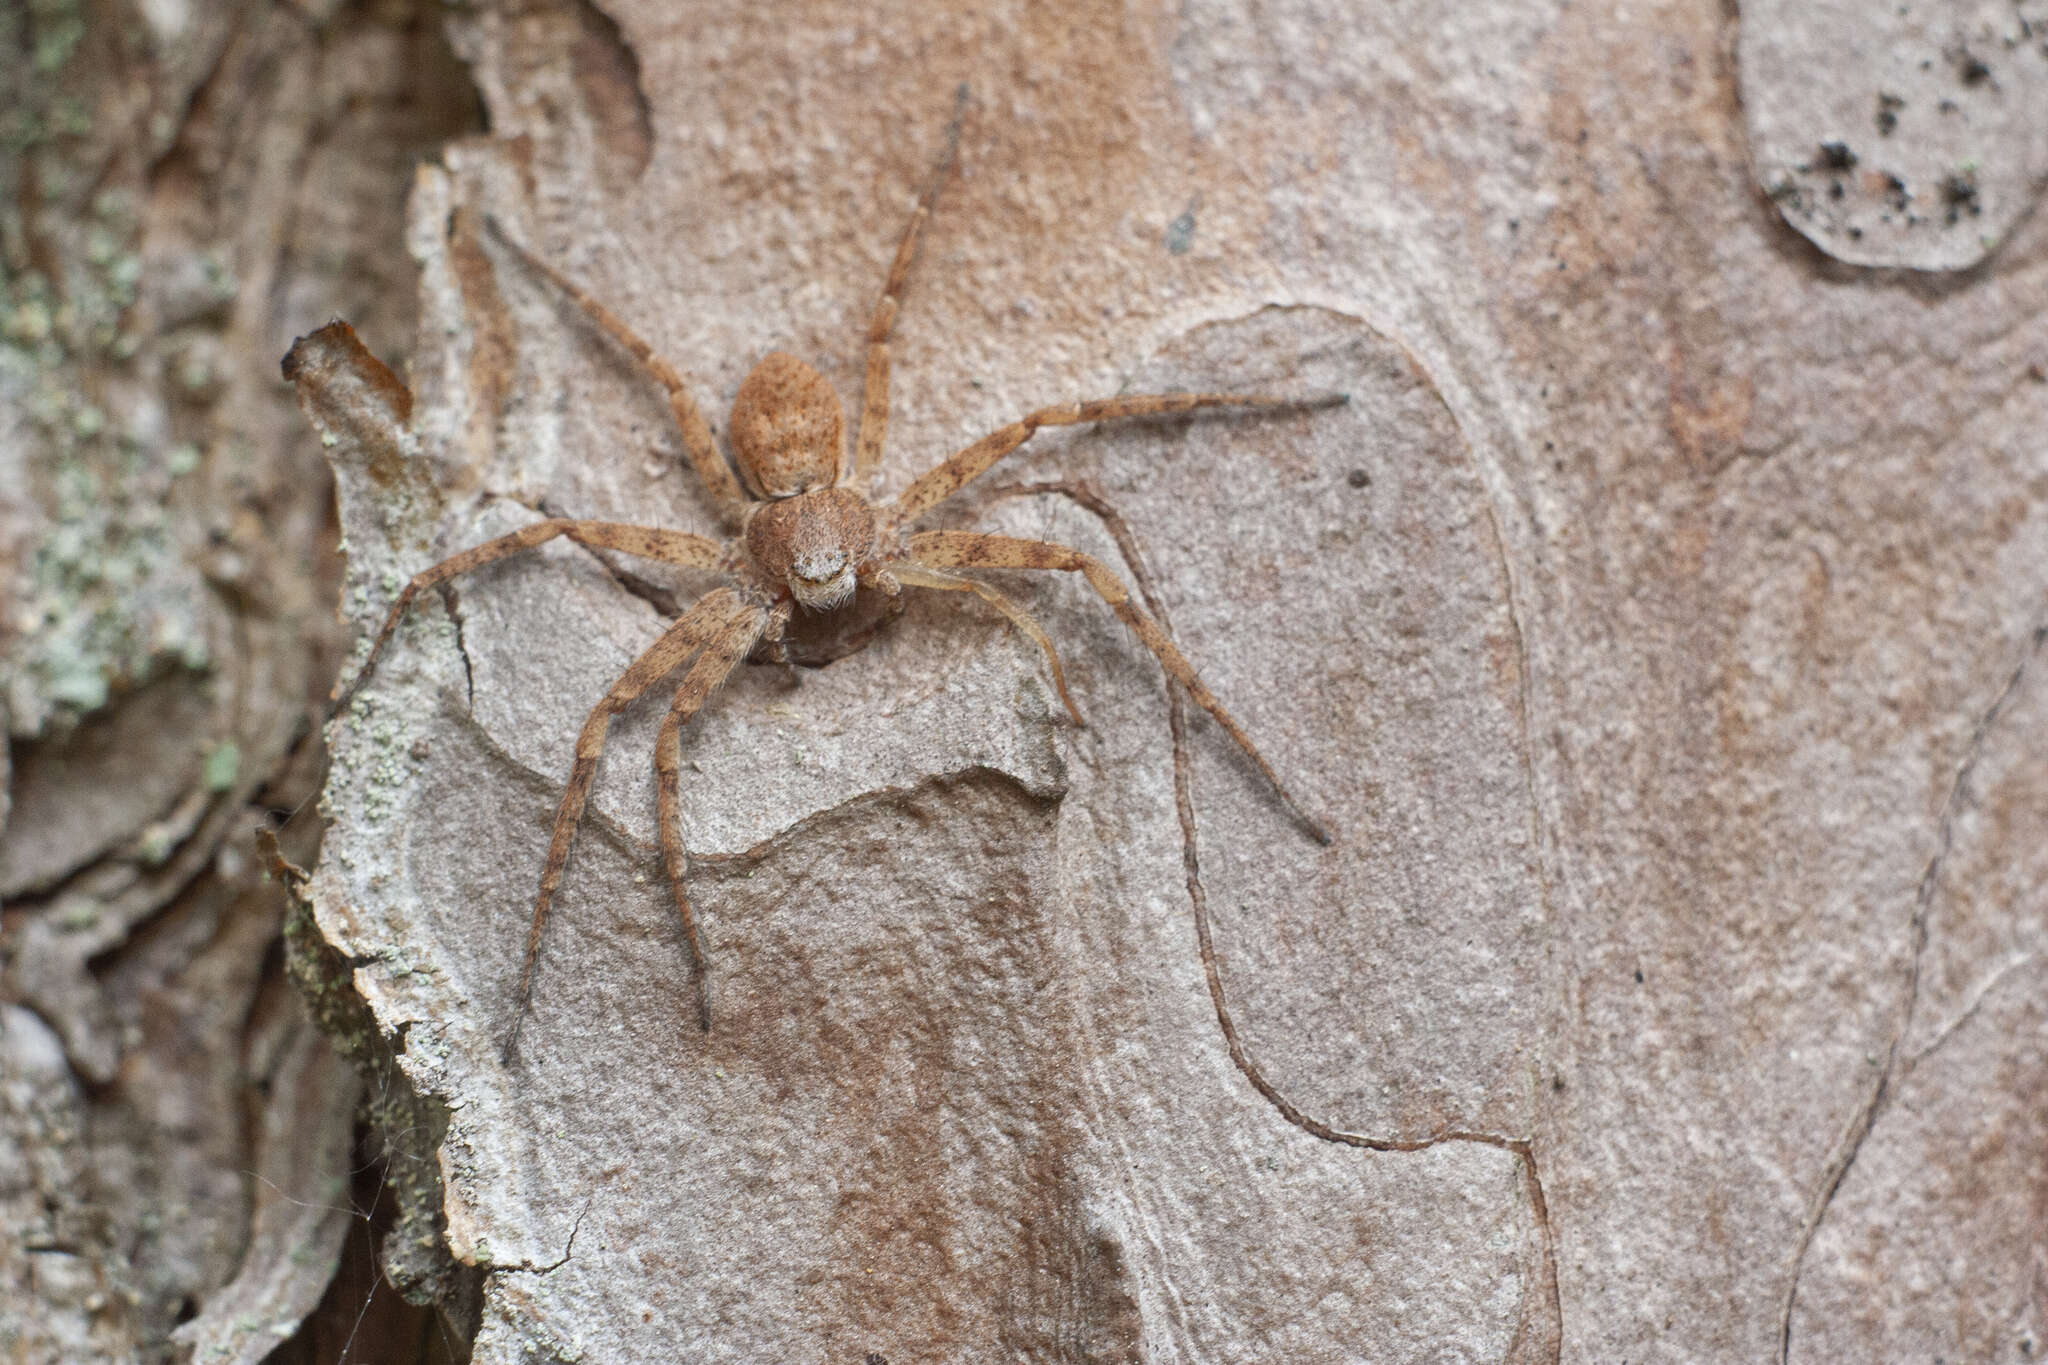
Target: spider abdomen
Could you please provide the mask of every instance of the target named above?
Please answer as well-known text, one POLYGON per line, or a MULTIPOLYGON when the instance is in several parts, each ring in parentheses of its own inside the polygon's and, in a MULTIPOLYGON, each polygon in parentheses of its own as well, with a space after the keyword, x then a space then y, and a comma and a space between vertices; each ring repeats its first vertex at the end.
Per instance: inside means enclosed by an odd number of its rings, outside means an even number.
POLYGON ((827 380, 808 364, 789 354, 778 352, 767 355, 743 381, 732 408, 730 437, 739 470, 759 495, 770 500, 786 498, 837 484, 844 456, 846 424, 840 398, 827 380))

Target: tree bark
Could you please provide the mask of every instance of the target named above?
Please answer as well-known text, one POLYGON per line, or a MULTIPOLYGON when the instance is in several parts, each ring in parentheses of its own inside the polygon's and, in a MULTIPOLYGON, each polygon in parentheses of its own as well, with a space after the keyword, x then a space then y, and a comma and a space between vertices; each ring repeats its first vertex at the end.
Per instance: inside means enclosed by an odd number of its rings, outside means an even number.
MULTIPOLYGON (((0 712, 7 733, 0 835, 0 1355, 11 1361, 262 1360, 296 1331, 328 1287, 345 1247, 366 1256, 370 1233, 351 1196, 357 1075, 324 1041, 285 982, 278 950, 283 896, 267 879, 253 836, 317 795, 322 761, 317 724, 342 642, 331 610, 339 580, 330 479, 275 370, 289 339, 341 311, 395 356, 410 347, 415 272, 399 246, 412 164, 476 122, 476 100, 436 21, 403 4, 38 4, 0 5, 0 586, 0 712)), ((317 851, 319 823, 309 812, 284 828, 285 844, 303 861, 317 851)), ((365 1317, 359 1347, 382 1341, 387 1323, 388 1291, 365 1317)), ((306 1333, 273 1359, 311 1359, 306 1333)))
MULTIPOLYGON (((745 668, 684 734, 684 826, 711 974, 713 1029, 700 1033, 655 831, 653 699, 619 718, 547 934, 518 1050, 501 1056, 559 789, 589 708, 707 578, 556 543, 425 596, 354 704, 329 727, 328 833, 292 957, 320 1017, 408 1116, 383 1118, 410 1185, 394 1247, 443 1239, 459 1266, 393 1259, 408 1289, 475 1323, 474 1360, 1591 1360, 2001 1358, 2037 1351, 2044 1330, 2046 771, 2048 598, 2048 14, 2030 1, 1935 19, 1804 5, 1322 10, 1307 5, 805 7, 622 3, 464 9, 447 20, 491 132, 447 142, 414 179, 403 242, 419 272, 410 364, 387 328, 325 329, 294 352, 300 399, 332 458, 347 556, 343 611, 360 642, 412 572, 550 514, 718 531, 658 387, 561 294, 483 230, 486 218, 588 287, 680 370, 714 424, 763 353, 796 353, 856 398, 869 312, 965 86, 960 149, 898 319, 885 495, 978 436, 1046 403, 1182 387, 1348 393, 1343 408, 1046 431, 932 523, 1051 538, 1121 563, 1115 529, 1073 498, 995 486, 1061 480, 1096 489, 1127 521, 1181 644, 1334 841, 1306 840, 1217 727, 1174 702, 1151 657, 1079 582, 1003 577, 1057 641, 1087 728, 1066 725, 1036 648, 981 605, 925 593, 861 651, 821 669, 745 668)), ((33 1054, 73 1090, 96 1035, 32 1000, 61 1043, 33 1054)), ((38 891, 15 942, 56 931, 63 903, 38 891)), ((31 818, 20 747, 7 841, 31 818)))

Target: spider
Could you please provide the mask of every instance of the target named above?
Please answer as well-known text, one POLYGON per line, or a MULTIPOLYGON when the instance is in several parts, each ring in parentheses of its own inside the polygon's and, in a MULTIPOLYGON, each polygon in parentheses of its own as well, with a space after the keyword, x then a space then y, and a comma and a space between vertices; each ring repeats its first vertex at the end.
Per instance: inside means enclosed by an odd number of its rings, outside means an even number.
POLYGON ((557 811, 524 953, 518 1009, 503 1051, 512 1055, 526 1014, 550 906, 560 886, 613 717, 676 670, 685 670, 658 734, 655 751, 661 851, 685 938, 698 1027, 711 1029, 709 975, 686 885, 688 859, 680 824, 680 729, 749 655, 787 664, 785 634, 796 614, 840 613, 864 586, 894 602, 906 587, 975 594, 1042 649, 1058 696, 1076 726, 1084 725, 1050 637, 1030 613, 986 582, 952 572, 963 568, 1077 572, 1239 746, 1307 834, 1326 845, 1330 835, 1292 798, 1274 770, 1154 617, 1134 601, 1115 572, 1085 552, 1048 542, 961 530, 911 531, 912 526, 1043 428, 1218 408, 1318 408, 1345 402, 1345 394, 1302 399, 1255 394, 1173 393, 1118 396, 1042 408, 987 435, 923 474, 891 502, 876 504, 866 494, 882 460, 889 409, 890 340, 920 236, 957 154, 957 119, 943 159, 908 221, 868 329, 861 422, 850 459, 841 399, 820 372, 790 354, 770 353, 743 380, 730 411, 730 465, 680 375, 616 315, 569 278, 511 238, 493 217, 484 226, 521 261, 560 291, 631 355, 665 391, 692 467, 734 536, 724 540, 649 526, 552 516, 448 557, 412 576, 388 611, 352 681, 335 689, 335 711, 343 711, 369 676, 394 629, 419 594, 458 576, 563 536, 590 547, 715 573, 727 579, 679 615, 594 706, 577 740, 573 765, 557 811))

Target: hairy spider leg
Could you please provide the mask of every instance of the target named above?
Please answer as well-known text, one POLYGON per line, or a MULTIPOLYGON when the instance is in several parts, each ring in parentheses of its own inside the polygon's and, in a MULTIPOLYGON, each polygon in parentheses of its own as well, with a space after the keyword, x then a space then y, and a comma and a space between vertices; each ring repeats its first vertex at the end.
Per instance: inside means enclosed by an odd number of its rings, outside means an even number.
POLYGON ((1348 401, 1348 394, 1326 395, 1303 399, 1250 394, 1171 393, 1144 395, 1128 395, 1043 408, 980 439, 918 478, 883 512, 892 527, 907 526, 1027 442, 1039 428, 1219 408, 1272 408, 1311 409, 1332 406, 1348 401))
POLYGON ((1077 727, 1085 727, 1085 723, 1068 690, 1058 653, 1048 634, 1030 613, 991 585, 967 578, 940 572, 927 566, 900 560, 892 563, 889 570, 900 584, 934 589, 970 592, 996 608, 1019 630, 1039 645, 1045 653, 1059 697, 1077 727))
POLYGON ((686 941, 700 1030, 709 1033, 711 1022, 707 967, 686 885, 688 854, 682 835, 680 812, 681 729, 746 657, 764 633, 779 633, 780 624, 773 617, 787 618, 787 609, 771 611, 750 604, 728 618, 695 662, 676 691, 657 737, 655 749, 660 836, 664 862, 686 941))
POLYGON ((511 238, 493 216, 486 215, 485 224, 494 236, 532 269, 543 276, 579 306, 588 317, 632 355, 665 391, 682 435, 689 460, 720 513, 730 524, 740 524, 747 501, 737 478, 717 446, 710 427, 680 375, 612 311, 560 271, 511 238))
POLYGON ((420 593, 457 576, 564 536, 585 545, 688 567, 715 569, 721 566, 724 549, 717 541, 686 533, 612 522, 552 518, 539 521, 447 558, 412 577, 388 612, 361 667, 346 686, 336 685, 333 711, 343 712, 366 680, 401 617, 420 593))
POLYGON ((906 544, 908 557, 919 564, 936 567, 1005 568, 1078 572, 1139 638, 1173 678, 1185 686, 1194 700, 1214 717, 1263 774, 1290 813, 1317 842, 1328 845, 1330 834, 1300 806, 1239 724, 1204 683, 1174 642, 1151 616, 1133 601, 1119 577, 1099 560, 1080 551, 1050 543, 967 531, 934 531, 911 535, 906 544))
POLYGON ((520 982, 518 1011, 502 1052, 510 1059, 531 1001, 532 985, 542 939, 554 895, 559 888, 606 741, 610 720, 639 696, 704 648, 723 643, 723 632, 741 598, 733 588, 716 588, 702 597, 637 658, 590 713, 577 740, 572 770, 558 807, 526 946, 520 982))
POLYGON ((1133 529, 1126 518, 1110 502, 1099 486, 1087 478, 1003 484, 985 489, 985 498, 991 502, 1024 497, 1047 495, 1064 497, 1088 511, 1103 523, 1117 545, 1145 607, 1170 635, 1171 625, 1166 610, 1153 585, 1133 529))
MULTIPOLYGON (((1313 1133, 1311 1123, 1270 1085, 1248 1054, 1230 1012, 1213 939, 1206 894, 1201 877, 1198 831, 1194 809, 1185 696, 1168 688, 1168 723, 1173 752, 1176 809, 1183 836, 1183 873, 1190 897, 1198 949, 1212 1002, 1231 1059, 1250 1084, 1276 1106, 1283 1115, 1313 1133)), ((1135 535, 1124 517, 1091 482, 1076 480, 1007 485, 990 491, 993 498, 1050 494, 1068 498, 1099 518, 1110 532, 1146 606, 1164 629, 1171 629, 1167 613, 1149 575, 1135 535)))
POLYGON ((917 254, 921 234, 957 157, 967 90, 963 84, 958 93, 955 114, 946 131, 946 147, 934 175, 924 191, 904 231, 869 328, 864 390, 854 474, 856 487, 865 495, 879 467, 888 426, 891 359, 889 344, 908 274, 917 254))

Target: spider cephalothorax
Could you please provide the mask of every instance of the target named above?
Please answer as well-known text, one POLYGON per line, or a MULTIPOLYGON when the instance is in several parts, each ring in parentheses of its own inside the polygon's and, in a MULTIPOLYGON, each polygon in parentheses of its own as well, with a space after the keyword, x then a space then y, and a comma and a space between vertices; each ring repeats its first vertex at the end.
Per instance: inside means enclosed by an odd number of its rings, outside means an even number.
POLYGON ((767 584, 784 586, 799 605, 816 612, 836 609, 850 600, 864 571, 871 578, 879 572, 874 560, 881 541, 876 511, 862 496, 848 488, 823 488, 762 504, 750 509, 744 539, 750 563, 767 584))
POLYGON ((767 355, 741 385, 731 412, 729 465, 680 376, 606 307, 485 219, 492 232, 528 266, 555 284, 642 364, 667 393, 690 463, 736 537, 724 542, 684 532, 621 523, 550 518, 452 556, 412 577, 389 610, 354 680, 337 690, 337 710, 347 705, 416 595, 467 571, 564 535, 583 544, 705 571, 727 578, 679 616, 594 707, 576 743, 574 764, 558 810, 527 942, 509 1053, 525 1014, 550 904, 561 882, 612 717, 664 678, 683 670, 655 749, 661 843, 690 958, 700 1027, 711 1027, 706 968, 686 888, 687 854, 680 835, 680 730, 739 663, 757 651, 782 659, 785 635, 797 613, 842 613, 863 586, 893 600, 906 587, 973 593, 999 611, 1043 650, 1057 693, 1077 725, 1081 723, 1052 642, 1034 618, 992 586, 951 571, 976 568, 1059 570, 1078 573, 1232 737, 1307 831, 1323 842, 1328 838, 1289 796, 1267 763, 1154 618, 1135 603, 1114 571, 1084 552, 1047 542, 956 530, 910 531, 918 520, 1045 427, 1204 409, 1320 406, 1344 400, 1201 393, 1130 395, 1043 408, 982 438, 926 472, 890 503, 876 505, 865 495, 882 457, 888 416, 889 340, 916 245, 953 155, 951 149, 904 232, 868 333, 866 375, 857 444, 850 460, 840 396, 816 369, 785 353, 767 355))

